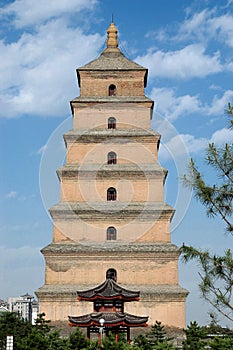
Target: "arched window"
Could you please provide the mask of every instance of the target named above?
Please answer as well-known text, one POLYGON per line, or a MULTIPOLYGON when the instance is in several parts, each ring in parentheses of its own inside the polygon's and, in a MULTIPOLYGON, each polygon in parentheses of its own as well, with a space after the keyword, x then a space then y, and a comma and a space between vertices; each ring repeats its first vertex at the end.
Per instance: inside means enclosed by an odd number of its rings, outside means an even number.
POLYGON ((116 86, 113 84, 111 84, 108 89, 109 96, 115 96, 116 94, 116 86))
POLYGON ((107 270, 106 273, 106 279, 109 278, 113 279, 116 283, 117 279, 117 271, 115 269, 111 268, 107 270))
POLYGON ((114 117, 110 117, 108 120, 108 129, 116 129, 116 119, 114 117))
POLYGON ((115 201, 117 196, 117 193, 115 188, 111 187, 109 189, 108 187, 107 194, 107 200, 110 201, 115 201))
POLYGON ((115 152, 110 152, 108 153, 107 162, 109 164, 116 164, 117 162, 117 156, 115 152))
POLYGON ((107 230, 107 240, 116 240, 116 237, 117 231, 115 227, 108 227, 107 230))

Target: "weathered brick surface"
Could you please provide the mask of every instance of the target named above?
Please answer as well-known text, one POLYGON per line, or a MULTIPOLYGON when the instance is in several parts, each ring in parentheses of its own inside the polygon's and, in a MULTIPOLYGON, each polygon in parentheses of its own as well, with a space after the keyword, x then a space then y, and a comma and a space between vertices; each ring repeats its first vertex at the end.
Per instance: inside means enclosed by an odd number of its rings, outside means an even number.
POLYGON ((166 178, 166 171, 158 163, 159 134, 151 129, 150 123, 153 110, 153 102, 143 94, 147 78, 147 69, 131 61, 122 54, 118 48, 112 50, 108 48, 96 59, 77 70, 81 95, 70 102, 73 115, 73 129, 64 136, 67 148, 66 163, 58 172, 61 187, 60 202, 52 207, 50 212, 54 222, 52 244, 42 250, 46 261, 45 284, 37 292, 41 312, 45 312, 47 318, 53 321, 62 321, 67 320, 68 315, 80 315, 92 312, 92 305, 85 302, 76 302, 75 289, 87 289, 104 281, 108 268, 117 269, 118 283, 129 288, 141 291, 141 302, 126 304, 126 311, 138 315, 149 316, 149 323, 153 324, 157 319, 167 326, 185 327, 185 303, 187 292, 178 285, 178 265, 179 249, 171 243, 170 223, 175 210, 164 203, 164 182, 166 178), (108 187, 114 187, 117 191, 117 201, 106 201, 108 187), (116 227, 116 241, 107 241, 107 229, 110 225, 116 227), (107 165, 109 151, 117 154, 117 164, 107 165), (108 120, 111 116, 116 119, 116 129, 108 129, 108 120), (116 87, 115 96, 109 96, 109 87, 113 83, 116 87))
POLYGON ((119 72, 111 73, 113 72, 86 72, 80 72, 80 82, 81 80, 80 89, 80 97, 89 96, 108 96, 109 86, 113 83, 116 87, 116 96, 144 96, 144 72, 129 72, 125 71, 124 74, 119 75, 119 72))

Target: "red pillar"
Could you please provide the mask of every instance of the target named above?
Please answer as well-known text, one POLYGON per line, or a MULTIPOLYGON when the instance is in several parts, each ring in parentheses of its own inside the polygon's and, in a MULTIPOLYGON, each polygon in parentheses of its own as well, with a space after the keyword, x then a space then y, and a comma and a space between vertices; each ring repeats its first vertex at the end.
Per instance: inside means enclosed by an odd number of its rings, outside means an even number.
POLYGON ((118 329, 116 329, 115 338, 117 344, 119 339, 118 329))
POLYGON ((127 341, 129 345, 131 341, 130 338, 130 327, 127 327, 127 341))
POLYGON ((98 350, 100 350, 100 347, 102 343, 101 334, 99 331, 98 336, 98 346, 99 344, 98 350))
POLYGON ((87 338, 90 342, 90 327, 87 327, 87 338))

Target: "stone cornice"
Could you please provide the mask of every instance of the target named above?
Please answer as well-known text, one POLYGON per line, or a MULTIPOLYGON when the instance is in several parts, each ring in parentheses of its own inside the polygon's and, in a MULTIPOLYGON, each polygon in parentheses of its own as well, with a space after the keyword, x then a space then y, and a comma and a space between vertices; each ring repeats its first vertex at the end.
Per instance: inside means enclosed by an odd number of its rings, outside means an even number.
POLYGON ((127 203, 123 202, 111 201, 105 202, 92 202, 88 203, 84 202, 61 202, 50 209, 50 214, 54 220, 75 220, 79 219, 88 220, 109 220, 109 216, 110 214, 112 219, 120 220, 125 219, 136 219, 140 221, 147 221, 164 220, 171 220, 175 210, 167 204, 159 202, 160 203, 152 202, 143 203, 139 202, 133 202, 127 203))
POLYGON ((66 145, 68 142, 73 143, 73 142, 88 143, 113 142, 119 144, 129 143, 136 142, 134 143, 141 142, 139 143, 148 142, 154 143, 160 141, 160 134, 155 131, 151 129, 92 129, 73 129, 64 134, 64 138, 66 145))
POLYGON ((71 104, 78 103, 96 102, 103 103, 117 103, 117 105, 128 103, 143 103, 148 102, 152 104, 155 102, 149 98, 145 96, 79 96, 70 101, 71 104))
MULTIPOLYGON (((122 285, 123 287, 132 289, 133 290, 140 290, 140 302, 147 301, 165 301, 163 302, 179 301, 185 299, 189 293, 187 290, 178 285, 122 285)), ((77 298, 76 292, 78 287, 79 290, 83 289, 84 290, 88 288, 95 287, 95 285, 50 285, 45 285, 40 288, 36 291, 36 295, 41 298, 51 300, 51 298, 57 298, 62 297, 69 298, 77 298)))
POLYGON ((52 243, 42 249, 41 252, 46 255, 67 255, 81 253, 87 254, 94 253, 100 254, 118 253, 140 253, 165 254, 174 254, 179 257, 180 251, 176 245, 169 243, 137 243, 107 242, 83 244, 79 243, 73 243, 71 240, 71 243, 52 243))
MULTIPOLYGON (((130 108, 131 106, 135 107, 135 105, 141 105, 145 107, 150 108, 152 112, 154 105, 154 101, 153 101, 145 96, 91 96, 87 96, 83 97, 79 96, 70 101, 71 111, 72 109, 72 115, 74 112, 74 108, 83 108, 90 107, 94 108, 98 107, 99 108, 100 106, 104 108, 110 106, 115 106, 119 108, 119 107, 130 108)), ((152 115, 151 113, 151 117, 152 119, 152 115)))
POLYGON ((121 164, 94 164, 72 165, 66 165, 61 168, 57 170, 57 174, 60 180, 63 179, 71 179, 86 180, 87 176, 90 179, 96 180, 104 178, 122 178, 135 179, 144 178, 148 179, 155 178, 165 178, 167 174, 167 170, 156 164, 151 165, 145 164, 139 164, 141 165, 133 164, 121 164))

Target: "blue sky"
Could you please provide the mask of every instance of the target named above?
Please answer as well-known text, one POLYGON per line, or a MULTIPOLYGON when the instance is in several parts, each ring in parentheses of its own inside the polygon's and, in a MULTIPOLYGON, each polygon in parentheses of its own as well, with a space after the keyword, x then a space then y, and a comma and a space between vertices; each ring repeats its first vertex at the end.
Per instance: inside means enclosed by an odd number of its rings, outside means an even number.
MULTIPOLYGON (((58 201, 59 193, 58 181, 55 175, 55 169, 60 167, 64 161, 65 152, 62 135, 71 128, 72 122, 69 101, 79 94, 75 69, 97 57, 104 48, 107 30, 113 13, 115 23, 119 31, 119 46, 126 56, 149 69, 148 85, 145 94, 155 101, 155 111, 152 124, 162 135, 160 162, 169 172, 166 187, 166 201, 177 209, 172 228, 172 242, 180 246, 183 242, 221 253, 233 243, 225 233, 222 221, 206 219, 203 207, 190 197, 190 193, 184 189, 178 179, 185 171, 190 155, 195 159, 211 181, 213 177, 202 161, 208 142, 214 142, 218 145, 233 141, 233 135, 227 128, 227 118, 224 112, 228 101, 233 101, 232 79, 233 65, 233 4, 232 0, 191 1, 173 0, 115 1, 101 0, 39 0, 20 0, 16 1, 0 1, 0 122, 1 144, 0 203, 1 207, 0 238, 0 299, 32 292, 44 283, 44 262, 39 250, 52 241, 52 223, 46 210, 58 201)), ((209 322, 207 314, 209 307, 199 298, 197 269, 194 264, 186 265, 180 263, 180 284, 190 291, 187 303, 187 323, 194 319, 201 323, 209 322)))

